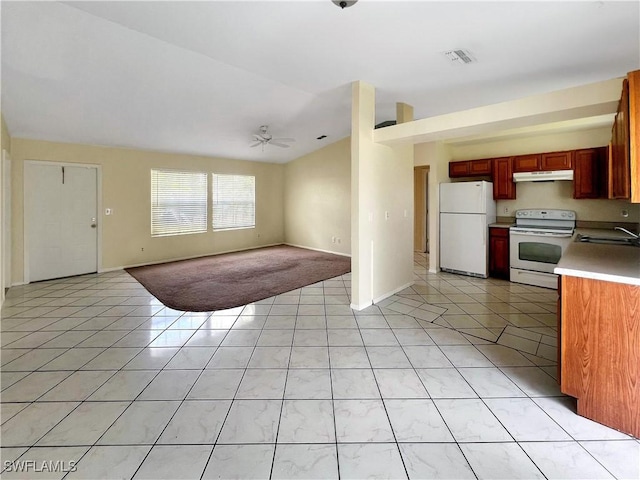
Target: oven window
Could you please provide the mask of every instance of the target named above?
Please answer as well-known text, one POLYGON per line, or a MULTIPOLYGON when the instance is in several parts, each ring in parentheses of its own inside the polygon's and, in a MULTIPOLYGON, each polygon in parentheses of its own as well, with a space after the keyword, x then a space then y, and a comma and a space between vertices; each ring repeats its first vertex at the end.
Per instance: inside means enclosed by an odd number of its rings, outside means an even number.
POLYGON ((536 242, 521 242, 518 244, 519 252, 519 260, 553 264, 557 264, 561 257, 562 251, 561 246, 546 243, 536 242))

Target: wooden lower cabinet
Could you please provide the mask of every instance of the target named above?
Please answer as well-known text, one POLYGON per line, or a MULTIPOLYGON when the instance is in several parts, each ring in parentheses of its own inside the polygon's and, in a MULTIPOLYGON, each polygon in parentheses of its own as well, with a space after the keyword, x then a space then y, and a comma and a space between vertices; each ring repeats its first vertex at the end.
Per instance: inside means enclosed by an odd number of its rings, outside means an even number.
POLYGON ((561 278, 561 329, 559 337, 560 347, 561 391, 577 399, 577 414, 636 437, 640 437, 640 286, 602 281, 564 275, 561 278))
POLYGON ((495 278, 509 280, 510 276, 509 255, 509 228, 493 227, 489 229, 489 276, 495 278))

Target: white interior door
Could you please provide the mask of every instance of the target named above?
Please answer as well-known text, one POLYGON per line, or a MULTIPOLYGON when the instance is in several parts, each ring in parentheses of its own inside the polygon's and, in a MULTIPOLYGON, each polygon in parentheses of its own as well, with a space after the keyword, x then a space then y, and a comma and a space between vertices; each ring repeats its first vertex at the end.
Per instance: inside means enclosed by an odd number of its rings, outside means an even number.
POLYGON ((97 169, 90 167, 25 162, 25 233, 28 268, 28 282, 97 272, 97 169))

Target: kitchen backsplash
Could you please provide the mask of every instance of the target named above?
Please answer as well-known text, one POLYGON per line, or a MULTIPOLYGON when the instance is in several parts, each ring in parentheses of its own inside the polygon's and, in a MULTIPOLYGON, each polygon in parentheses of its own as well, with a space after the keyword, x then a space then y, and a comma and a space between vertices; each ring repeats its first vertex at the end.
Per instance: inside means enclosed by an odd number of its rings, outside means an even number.
POLYGON ((515 210, 522 209, 536 209, 540 208, 573 210, 577 213, 577 221, 625 223, 640 224, 640 204, 633 204, 618 200, 576 200, 572 198, 573 192, 573 181, 557 181, 553 182, 541 182, 521 183, 517 184, 517 200, 497 200, 497 216, 502 217, 513 217, 515 210), (623 216, 624 211, 629 215, 623 216))

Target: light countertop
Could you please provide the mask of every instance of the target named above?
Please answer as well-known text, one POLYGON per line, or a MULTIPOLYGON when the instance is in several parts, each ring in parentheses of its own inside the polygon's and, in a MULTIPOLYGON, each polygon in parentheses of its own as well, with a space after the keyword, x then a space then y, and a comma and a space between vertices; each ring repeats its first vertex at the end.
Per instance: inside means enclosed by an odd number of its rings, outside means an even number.
POLYGON ((505 223, 497 222, 489 225, 489 228, 511 228, 509 227, 516 225, 513 223, 505 223))
MULTIPOLYGON (((640 248, 629 246, 587 243, 574 241, 566 248, 554 272, 558 274, 640 286, 640 248)), ((577 229, 575 234, 625 237, 623 233, 618 231, 594 229, 577 229)))

